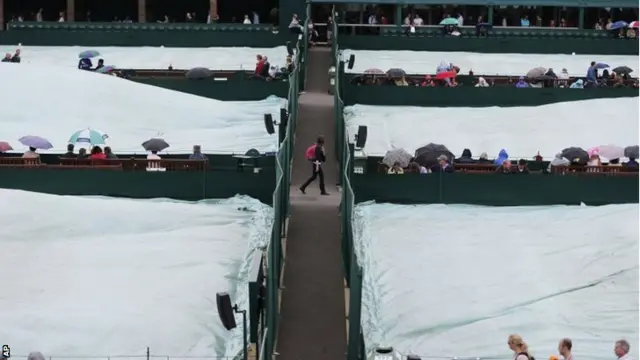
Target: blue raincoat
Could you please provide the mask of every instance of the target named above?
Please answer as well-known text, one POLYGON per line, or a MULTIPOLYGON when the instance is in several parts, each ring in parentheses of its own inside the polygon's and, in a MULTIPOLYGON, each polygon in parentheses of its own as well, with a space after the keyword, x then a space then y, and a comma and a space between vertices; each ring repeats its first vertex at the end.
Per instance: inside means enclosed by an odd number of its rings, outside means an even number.
POLYGON ((505 149, 501 149, 498 156, 494 161, 494 164, 498 165, 502 165, 502 163, 506 160, 508 160, 509 156, 506 150, 505 149))

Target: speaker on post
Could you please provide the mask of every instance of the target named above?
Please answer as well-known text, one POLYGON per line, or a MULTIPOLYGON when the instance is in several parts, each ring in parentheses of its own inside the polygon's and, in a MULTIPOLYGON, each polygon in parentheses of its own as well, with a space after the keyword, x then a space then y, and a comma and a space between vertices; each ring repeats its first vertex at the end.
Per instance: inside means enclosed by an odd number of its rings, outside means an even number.
POLYGON ((271 135, 275 133, 274 125, 272 115, 270 114, 264 114, 264 120, 265 126, 267 133, 271 135))
POLYGON ((231 301, 229 294, 225 292, 221 292, 216 294, 216 300, 218 313, 222 323, 226 330, 231 330, 236 328, 236 324, 233 307, 231 301))
POLYGON ((360 126, 359 125, 357 134, 355 139, 356 143, 355 148, 360 149, 364 148, 367 138, 367 133, 368 129, 367 126, 360 126))
POLYGON ((408 355, 406 360, 421 360, 421 358, 419 356, 415 355, 408 355))
POLYGON ((353 54, 351 54, 348 61, 348 69, 353 69, 354 64, 355 60, 355 55, 353 54))

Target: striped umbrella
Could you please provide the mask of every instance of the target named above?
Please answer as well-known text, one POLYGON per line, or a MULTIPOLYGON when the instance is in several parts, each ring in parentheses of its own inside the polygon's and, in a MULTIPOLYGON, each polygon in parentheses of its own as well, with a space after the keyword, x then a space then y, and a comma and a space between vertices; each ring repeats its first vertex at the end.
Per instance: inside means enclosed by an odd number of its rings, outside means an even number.
POLYGON ((106 65, 96 70, 97 73, 108 73, 116 69, 115 68, 115 67, 110 65, 106 65))
POLYGON ((639 21, 633 21, 627 26, 630 28, 639 28, 639 21))
POLYGON ((98 145, 104 145, 108 135, 99 131, 92 129, 88 128, 86 129, 80 130, 71 135, 68 142, 72 144, 92 145, 90 146, 98 145))

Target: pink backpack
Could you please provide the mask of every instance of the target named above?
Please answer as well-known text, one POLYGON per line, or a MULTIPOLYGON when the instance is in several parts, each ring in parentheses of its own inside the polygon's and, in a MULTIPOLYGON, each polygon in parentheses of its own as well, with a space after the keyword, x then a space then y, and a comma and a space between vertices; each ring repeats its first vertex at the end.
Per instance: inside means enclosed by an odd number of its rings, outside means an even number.
POLYGON ((316 144, 314 144, 307 148, 305 156, 307 160, 313 160, 315 157, 316 144))

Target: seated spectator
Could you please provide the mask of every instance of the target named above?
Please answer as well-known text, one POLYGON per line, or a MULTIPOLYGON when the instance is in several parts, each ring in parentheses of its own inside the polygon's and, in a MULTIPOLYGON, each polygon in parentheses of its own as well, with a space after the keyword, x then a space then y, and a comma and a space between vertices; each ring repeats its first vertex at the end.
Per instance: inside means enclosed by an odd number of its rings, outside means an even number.
POLYGON ((638 163, 635 158, 631 157, 628 159, 630 160, 623 164, 623 165, 629 168, 638 168, 638 163))
POLYGON ((95 67, 94 71, 98 71, 97 70, 104 67, 104 61, 103 59, 99 59, 98 62, 97 66, 95 67))
POLYGON ((21 58, 20 53, 21 55, 21 51, 20 49, 16 49, 15 53, 11 58, 11 62, 14 63, 19 63, 21 62, 21 58))
POLYGON ((512 167, 511 161, 507 159, 505 159, 502 163, 495 171, 501 174, 512 174, 514 173, 512 167))
POLYGON ((482 152, 480 155, 479 160, 476 162, 479 164, 488 164, 492 163, 492 161, 488 159, 488 155, 486 152, 482 152))
POLYGON ((101 160, 106 159, 106 155, 103 153, 102 149, 98 146, 94 146, 91 151, 91 154, 90 159, 95 160, 101 160))
POLYGON ((6 53, 4 58, 3 58, 1 62, 11 62, 12 55, 10 54, 12 53, 6 53))
POLYGON ((609 162, 608 166, 612 166, 617 167, 623 166, 622 165, 619 160, 620 159, 611 159, 609 162))
POLYGON ((429 173, 429 170, 425 167, 421 165, 416 162, 411 162, 409 165, 410 170, 411 168, 411 172, 419 173, 421 174, 425 174, 429 173))
POLYGON ((207 157, 203 154, 201 152, 201 146, 199 145, 194 145, 193 148, 193 153, 190 155, 189 160, 207 160, 207 157))
POLYGON ((601 160, 598 154, 592 154, 589 159, 587 163, 587 166, 602 166, 601 160))
POLYGON ((161 158, 157 153, 159 152, 155 151, 151 151, 151 153, 147 157, 148 162, 146 170, 149 171, 166 171, 166 169, 161 167, 161 158))
POLYGON ((523 76, 520 76, 518 81, 515 86, 517 88, 528 88, 529 86, 529 85, 525 80, 523 76))
POLYGON ((271 65, 270 64, 267 56, 263 56, 263 65, 259 74, 260 76, 264 78, 268 78, 269 76, 269 70, 271 65))
POLYGON ((478 83, 474 86, 477 87, 490 87, 490 86, 486 80, 483 77, 479 77, 478 79, 478 83))
POLYGON ((579 79, 570 85, 571 90, 572 89, 584 89, 584 81, 581 79, 579 79))
POLYGON ((431 167, 431 172, 436 173, 440 172, 449 173, 453 173, 454 169, 452 165, 448 163, 448 157, 445 155, 440 155, 437 159, 439 163, 431 167))
POLYGON ((74 145, 72 144, 68 144, 67 147, 67 152, 61 156, 63 157, 61 158, 76 158, 77 156, 74 152, 74 145))
POLYGON ((563 157, 561 153, 557 153, 554 158, 549 164, 548 168, 548 172, 551 172, 553 167, 561 167, 568 166, 570 165, 570 161, 563 157))
POLYGON ((475 163, 475 160, 472 159, 472 154, 470 150, 471 149, 464 149, 461 156, 456 161, 457 163, 466 164, 471 164, 475 163))
POLYGON ((431 76, 427 74, 425 77, 425 78, 421 85, 423 87, 435 87, 435 82, 433 81, 431 76))
POLYGON ((29 147, 29 150, 24 153, 22 157, 22 158, 29 159, 35 159, 39 158, 39 154, 35 151, 38 149, 31 147, 29 147))
POLYGON ((509 156, 506 150, 505 149, 501 149, 499 153, 497 158, 494 160, 494 164, 498 165, 502 165, 503 162, 507 160, 508 160, 509 156))
POLYGON ((404 170, 403 169, 398 162, 397 162, 393 164, 393 166, 388 169, 387 174, 404 174, 404 170))
POLYGON ((80 148, 79 151, 77 158, 80 159, 88 159, 89 157, 85 148, 80 148))
POLYGON ((83 58, 79 60, 78 65, 78 69, 85 70, 91 70, 93 66, 91 59, 87 58, 83 58))
POLYGON ((287 73, 291 73, 294 71, 295 67, 294 62, 293 64, 293 59, 292 55, 287 55, 286 60, 286 71, 287 73))
POLYGON ((530 172, 527 165, 527 161, 523 159, 518 160, 518 164, 517 168, 515 172, 517 174, 529 174, 530 172))
POLYGON ((107 145, 104 149, 104 153, 106 157, 106 159, 118 159, 118 158, 112 151, 112 149, 108 146, 107 145))

